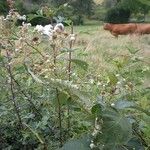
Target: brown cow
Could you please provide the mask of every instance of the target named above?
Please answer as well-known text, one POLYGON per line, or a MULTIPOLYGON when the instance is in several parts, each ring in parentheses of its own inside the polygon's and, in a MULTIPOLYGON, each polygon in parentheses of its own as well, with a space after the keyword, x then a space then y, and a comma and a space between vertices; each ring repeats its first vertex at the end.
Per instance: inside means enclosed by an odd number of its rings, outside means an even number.
POLYGON ((141 34, 150 34, 150 24, 137 24, 137 28, 135 32, 135 33, 143 35, 141 34))
POLYGON ((107 30, 109 30, 113 36, 114 35, 116 37, 118 37, 118 35, 124 35, 136 33, 135 32, 137 28, 137 25, 135 23, 121 24, 114 24, 108 23, 104 25, 104 29, 107 30))

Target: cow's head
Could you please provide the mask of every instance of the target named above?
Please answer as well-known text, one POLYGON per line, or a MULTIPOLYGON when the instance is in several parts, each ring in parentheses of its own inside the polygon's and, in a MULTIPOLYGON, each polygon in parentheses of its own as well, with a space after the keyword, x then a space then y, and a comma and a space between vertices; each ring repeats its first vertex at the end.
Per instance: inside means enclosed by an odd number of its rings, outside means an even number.
POLYGON ((110 23, 106 23, 105 25, 104 23, 104 27, 103 25, 104 30, 110 30, 111 28, 111 24, 110 23))

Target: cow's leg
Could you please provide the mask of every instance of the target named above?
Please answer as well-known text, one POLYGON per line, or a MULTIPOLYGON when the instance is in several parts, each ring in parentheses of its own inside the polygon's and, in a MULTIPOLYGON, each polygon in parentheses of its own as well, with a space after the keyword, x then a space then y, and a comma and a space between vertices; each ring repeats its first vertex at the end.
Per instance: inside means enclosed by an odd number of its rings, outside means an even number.
POLYGON ((111 34, 117 38, 118 38, 118 34, 114 32, 111 32, 111 34))

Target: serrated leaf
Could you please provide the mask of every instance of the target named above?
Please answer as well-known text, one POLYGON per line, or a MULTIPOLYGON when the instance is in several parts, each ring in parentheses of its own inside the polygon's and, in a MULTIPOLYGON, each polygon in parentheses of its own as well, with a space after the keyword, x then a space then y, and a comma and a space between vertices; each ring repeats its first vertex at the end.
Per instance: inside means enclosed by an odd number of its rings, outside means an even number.
MULTIPOLYGON (((59 99, 60 105, 64 105, 67 104, 69 96, 67 92, 63 91, 59 91, 58 93, 58 97, 59 99)), ((55 99, 54 98, 54 103, 55 107, 58 107, 59 105, 57 100, 55 99)))
POLYGON ((130 139, 132 134, 132 126, 128 119, 122 115, 117 111, 114 109, 109 107, 103 111, 102 115, 103 123, 101 127, 102 127, 101 132, 102 130, 102 133, 98 135, 98 138, 102 144, 104 144, 108 149, 112 149, 112 147, 116 148, 117 146, 126 144, 130 139))
POLYGON ((135 109, 144 113, 148 115, 149 116, 150 116, 150 112, 149 111, 142 108, 137 105, 133 102, 128 101, 124 100, 120 100, 120 101, 115 102, 113 107, 117 109, 123 109, 128 108, 135 109))
POLYGON ((79 98, 74 101, 79 104, 81 108, 82 108, 87 111, 89 111, 90 110, 92 106, 92 102, 90 98, 88 93, 83 91, 81 91, 74 89, 70 89, 70 93, 71 93, 78 97, 79 98))
POLYGON ((72 84, 72 83, 65 80, 61 80, 57 79, 59 80, 55 79, 56 80, 52 79, 51 80, 51 86, 52 84, 54 88, 55 87, 59 89, 61 92, 61 90, 65 90, 69 95, 69 96, 73 97, 77 97, 72 99, 71 97, 71 100, 76 103, 83 109, 87 112, 90 111, 90 110, 92 106, 92 101, 91 101, 89 93, 84 91, 80 91, 77 87, 76 89, 76 85, 72 84))
POLYGON ((135 106, 135 103, 130 101, 124 100, 118 100, 120 101, 116 101, 114 104, 114 107, 117 109, 122 109, 131 107, 135 106))
POLYGON ((61 105, 65 105, 66 104, 69 97, 68 93, 64 91, 62 91, 58 94, 60 95, 58 96, 60 100, 61 105))
POLYGON ((90 146, 91 138, 87 135, 83 137, 82 137, 79 139, 74 139, 69 141, 60 149, 58 150, 90 150, 90 146))
POLYGON ((77 59, 72 59, 71 61, 86 71, 88 69, 88 65, 85 61, 77 59))

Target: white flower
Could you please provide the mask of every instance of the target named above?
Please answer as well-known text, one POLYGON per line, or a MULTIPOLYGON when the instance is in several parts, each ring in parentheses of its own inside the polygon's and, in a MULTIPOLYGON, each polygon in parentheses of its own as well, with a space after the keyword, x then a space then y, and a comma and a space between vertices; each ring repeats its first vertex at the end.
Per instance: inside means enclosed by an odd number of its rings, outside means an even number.
POLYGON ((120 75, 121 74, 116 74, 116 77, 119 77, 120 75))
POLYGON ((96 129, 94 129, 93 133, 92 131, 92 136, 96 136, 98 134, 98 130, 96 129))
POLYGON ((75 41, 76 39, 76 35, 74 34, 70 34, 69 38, 70 36, 70 41, 75 41))
POLYGON ((71 41, 75 41, 75 37, 71 37, 70 39, 71 41))
POLYGON ((95 82, 93 81, 95 80, 91 79, 88 81, 92 84, 95 82))
POLYGON ((99 86, 103 84, 100 82, 97 83, 98 87, 99 86))
POLYGON ((78 89, 80 88, 76 85, 72 85, 72 88, 78 89))
POLYGON ((95 148, 95 147, 94 143, 91 143, 90 146, 91 149, 95 148))
POLYGON ((43 35, 45 35, 49 37, 51 41, 54 33, 53 26, 50 24, 49 24, 43 27, 42 25, 38 25, 34 28, 33 32, 37 31, 38 32, 42 34, 43 35))
POLYGON ((14 50, 17 52, 20 50, 17 48, 14 50))
POLYGON ((103 83, 103 87, 106 87, 105 83, 104 85, 103 83))
POLYGON ((5 19, 8 20, 10 20, 12 16, 11 15, 7 15, 5 19))
POLYGON ((62 6, 67 7, 68 5, 68 3, 66 3, 62 6))
POLYGON ((56 79, 57 82, 61 83, 62 80, 60 79, 56 79))
POLYGON ((44 30, 43 28, 42 34, 45 35, 50 36, 51 35, 49 31, 48 30, 44 30))
POLYGON ((48 59, 47 58, 46 63, 49 63, 50 61, 50 59, 48 59))
POLYGON ((72 73, 72 76, 76 76, 76 73, 72 73))
POLYGON ((113 103, 110 105, 113 107, 116 105, 113 103))
POLYGON ((44 78, 48 79, 46 78, 48 78, 47 74, 44 78))
POLYGON ((27 23, 27 26, 32 26, 31 23, 27 23))
POLYGON ((51 80, 51 81, 55 81, 52 77, 51 80))
POLYGON ((50 24, 44 26, 44 30, 46 30, 50 32, 52 32, 53 28, 54 27, 50 24))
POLYGON ((19 15, 17 16, 18 20, 21 20, 26 21, 26 15, 21 16, 19 15))
POLYGON ((121 85, 121 82, 119 81, 118 80, 117 85, 121 85))
POLYGON ((31 23, 28 23, 22 22, 22 25, 23 27, 28 29, 29 26, 31 26, 31 23))
POLYGON ((60 23, 56 24, 56 26, 54 27, 54 31, 58 33, 60 33, 64 31, 64 25, 61 23, 60 23))
POLYGON ((44 28, 42 25, 36 25, 36 26, 33 31, 42 32, 44 28))
POLYGON ((124 79, 123 77, 123 81, 126 81, 125 77, 124 79))

